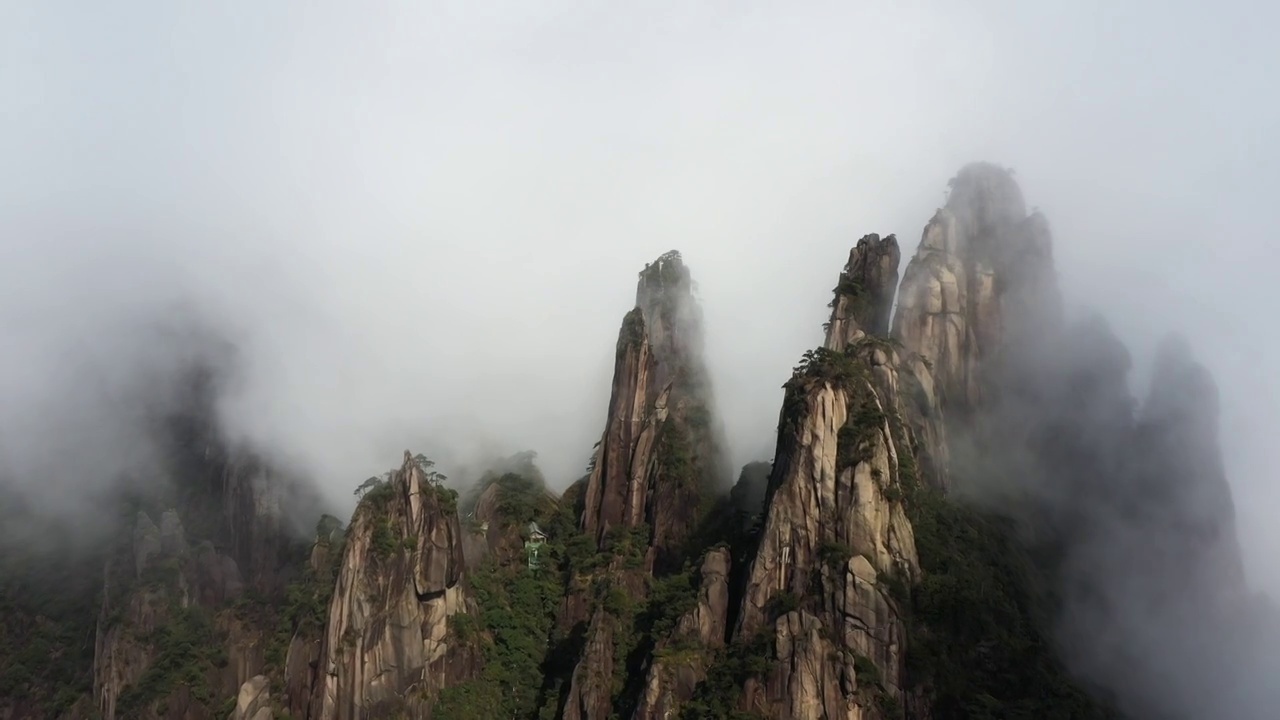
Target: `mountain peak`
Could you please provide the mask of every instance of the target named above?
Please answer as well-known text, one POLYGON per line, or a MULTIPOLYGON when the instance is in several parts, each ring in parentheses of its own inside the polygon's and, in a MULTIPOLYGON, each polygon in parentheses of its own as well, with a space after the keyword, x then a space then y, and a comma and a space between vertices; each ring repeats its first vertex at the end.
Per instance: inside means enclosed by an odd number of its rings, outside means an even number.
POLYGON ((883 337, 888 335, 893 302, 897 289, 901 253, 895 236, 891 234, 883 238, 874 233, 863 236, 850 252, 848 260, 840 276, 831 304, 832 312, 828 323, 826 348, 840 350, 865 335, 883 337))
POLYGON ((948 183, 950 190, 946 207, 962 224, 971 238, 989 238, 995 235, 998 229, 1018 224, 1027 216, 1024 196, 1011 170, 989 162, 975 162, 965 165, 948 183))

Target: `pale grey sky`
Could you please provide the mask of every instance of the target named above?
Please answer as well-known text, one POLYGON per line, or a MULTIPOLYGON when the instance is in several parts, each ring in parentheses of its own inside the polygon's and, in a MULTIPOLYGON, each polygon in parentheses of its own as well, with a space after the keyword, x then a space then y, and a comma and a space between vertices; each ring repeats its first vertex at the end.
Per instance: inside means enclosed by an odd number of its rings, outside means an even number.
POLYGON ((770 455, 782 384, 800 352, 818 343, 831 287, 851 245, 865 232, 897 233, 909 255, 956 168, 978 158, 1014 167, 1030 203, 1048 213, 1068 299, 1103 310, 1143 368, 1155 340, 1168 329, 1186 332, 1223 391, 1223 437, 1250 565, 1258 584, 1280 595, 1280 577, 1266 561, 1280 542, 1275 522, 1280 342, 1272 331, 1280 254, 1269 212, 1280 178, 1280 103, 1274 96, 1276 7, 1263 2, 645 2, 9 2, 0 3, 0 419, 9 464, 31 469, 79 453, 111 423, 110 409, 91 399, 85 366, 119 384, 151 354, 132 329, 162 303, 183 297, 238 330, 249 362, 245 386, 226 408, 239 432, 308 466, 335 499, 411 445, 442 456, 535 448, 556 485, 577 477, 602 426, 618 323, 633 301, 635 272, 666 249, 682 249, 701 289, 714 380, 737 464, 770 455))

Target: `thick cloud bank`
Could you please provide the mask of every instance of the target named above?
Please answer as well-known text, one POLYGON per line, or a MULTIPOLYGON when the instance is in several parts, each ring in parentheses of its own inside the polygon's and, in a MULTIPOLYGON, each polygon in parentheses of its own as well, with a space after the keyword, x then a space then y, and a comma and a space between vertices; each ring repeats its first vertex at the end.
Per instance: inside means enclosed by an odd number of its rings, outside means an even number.
POLYGON ((1025 347, 998 370, 999 400, 977 422, 958 456, 956 487, 972 500, 1012 513, 1023 521, 1033 552, 1053 580, 1058 608, 1057 631, 1069 665, 1092 685, 1106 689, 1129 718, 1197 719, 1214 717, 1269 719, 1280 696, 1272 681, 1277 667, 1278 615, 1246 582, 1237 535, 1236 514, 1218 446, 1218 392, 1206 369, 1191 357, 1189 345, 1180 337, 1169 338, 1157 352, 1150 392, 1137 404, 1128 389, 1129 353, 1096 316, 1040 336, 1038 349, 1025 347))

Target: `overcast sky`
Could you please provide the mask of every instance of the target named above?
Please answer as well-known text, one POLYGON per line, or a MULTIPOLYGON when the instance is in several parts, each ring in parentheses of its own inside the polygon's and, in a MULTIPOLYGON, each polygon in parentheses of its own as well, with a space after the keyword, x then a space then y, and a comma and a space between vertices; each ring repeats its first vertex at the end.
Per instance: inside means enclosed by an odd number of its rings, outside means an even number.
POLYGON ((1049 215, 1068 301, 1102 310, 1134 351, 1141 383, 1150 349, 1164 331, 1182 330, 1217 377, 1223 397, 1223 439, 1249 561, 1261 586, 1280 594, 1280 577, 1265 560, 1280 545, 1278 460, 1280 338, 1274 333, 1280 259, 1272 210, 1280 175, 1280 102, 1275 99, 1277 7, 1263 2, 702 2, 68 2, 11 0, 0 4, 0 437, 11 468, 78 453, 112 419, 83 378, 112 383, 154 358, 132 330, 166 303, 182 298, 236 330, 247 360, 245 384, 225 408, 240 433, 304 464, 336 499, 408 446, 462 459, 477 449, 536 449, 555 485, 578 477, 602 426, 618 327, 643 264, 672 247, 683 251, 701 291, 716 389, 737 464, 770 456, 782 384, 802 350, 818 344, 830 291, 851 246, 864 232, 897 233, 908 255, 960 165, 982 158, 1014 168, 1030 203, 1049 215))

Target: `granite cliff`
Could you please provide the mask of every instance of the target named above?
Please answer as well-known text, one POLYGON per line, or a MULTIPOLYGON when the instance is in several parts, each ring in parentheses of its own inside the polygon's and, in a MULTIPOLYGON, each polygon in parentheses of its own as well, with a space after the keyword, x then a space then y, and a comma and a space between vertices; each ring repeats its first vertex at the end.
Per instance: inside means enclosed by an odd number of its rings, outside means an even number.
POLYGON ((906 637, 905 610, 891 588, 910 585, 920 574, 913 530, 904 510, 904 482, 915 483, 913 450, 904 430, 896 352, 885 336, 899 254, 893 237, 866 236, 856 246, 835 293, 825 346, 806 355, 787 384, 765 520, 742 598, 735 634, 741 640, 761 635, 772 650, 772 669, 746 682, 744 707, 768 717, 862 718, 894 713, 905 701, 904 657, 906 637))
POLYGON ((457 513, 457 493, 440 485, 424 456, 416 458, 406 450, 401 468, 388 480, 369 489, 358 506, 348 531, 320 651, 319 720, 352 720, 372 716, 393 717, 396 713, 429 719, 437 692, 478 675, 482 661, 476 642, 460 638, 450 630, 452 616, 477 612, 475 601, 466 585, 461 530, 457 513))
POLYGON ((702 321, 690 270, 674 250, 645 266, 619 332, 605 423, 585 475, 557 497, 527 452, 495 462, 459 496, 428 458, 406 452, 398 468, 365 481, 349 523, 324 515, 303 481, 223 439, 213 413, 214 377, 196 370, 182 413, 159 419, 161 489, 122 501, 116 539, 56 574, 0 555, 6 578, 39 578, 30 591, 0 586, 6 643, 33 643, 37 651, 0 655, 0 718, 310 720, 381 718, 576 720, 875 720, 1014 717, 1200 720, 1233 705, 1222 692, 1194 691, 1182 659, 1199 652, 1223 686, 1258 646, 1241 618, 1267 617, 1248 595, 1217 432, 1217 390, 1184 341, 1169 340, 1156 364, 1151 391, 1140 405, 1129 395, 1129 353, 1100 319, 1069 320, 1057 287, 1049 225, 1026 201, 1009 171, 982 162, 961 168, 902 272, 898 237, 867 234, 851 248, 834 288, 824 337, 786 379, 772 460, 748 463, 732 487, 703 350, 702 321), (41 602, 73 586, 90 602, 41 602))
POLYGON ((680 564, 677 558, 696 526, 704 487, 717 483, 724 468, 718 427, 712 413, 708 375, 702 359, 701 311, 692 295, 692 278, 679 253, 673 251, 658 258, 640 273, 635 306, 624 318, 618 341, 613 384, 605 428, 594 468, 587 481, 582 526, 602 545, 613 529, 630 531, 647 525, 649 534, 645 570, 680 564))
MULTIPOLYGON (((655 640, 636 624, 656 579, 678 572, 691 550, 690 545, 710 504, 710 497, 722 480, 723 464, 719 426, 713 414, 710 385, 702 357, 701 312, 692 294, 691 274, 677 251, 660 256, 640 273, 635 306, 624 318, 618 340, 613 385, 605 427, 585 489, 581 527, 608 558, 585 573, 574 573, 561 625, 585 625, 585 641, 562 708, 564 720, 606 720, 616 713, 651 712, 634 708, 638 691, 635 680, 641 673, 635 655, 638 648, 655 640), (582 598, 590 589, 596 599, 585 603, 582 598)), ((663 689, 653 689, 650 694, 663 696, 663 689)))

